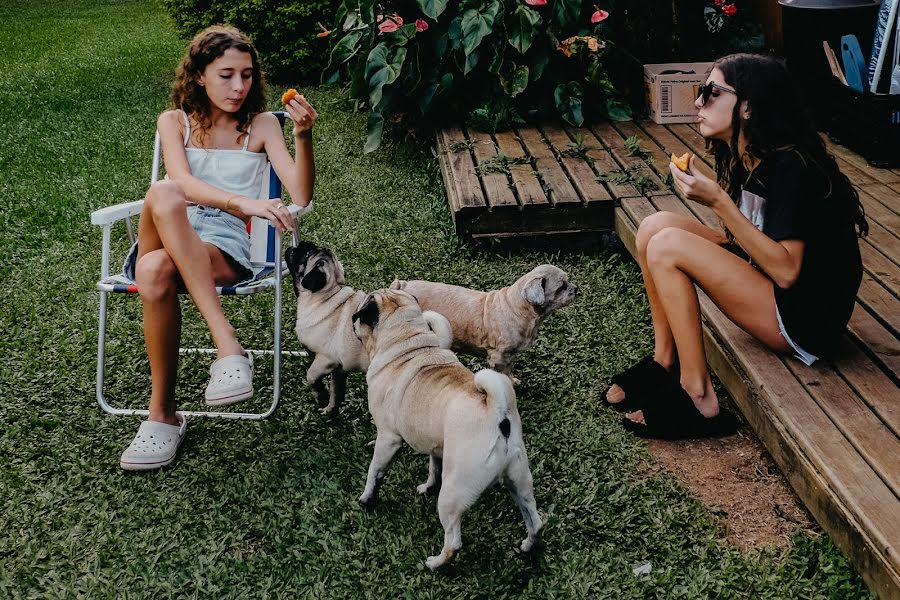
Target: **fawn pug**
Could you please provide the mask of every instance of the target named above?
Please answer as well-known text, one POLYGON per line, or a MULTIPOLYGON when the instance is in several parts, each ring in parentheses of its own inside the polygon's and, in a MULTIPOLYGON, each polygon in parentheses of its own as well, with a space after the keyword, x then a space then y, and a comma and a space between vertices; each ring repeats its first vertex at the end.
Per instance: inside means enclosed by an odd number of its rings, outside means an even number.
POLYGON ((462 365, 452 351, 441 347, 437 337, 429 328, 414 296, 402 291, 378 290, 368 295, 352 318, 354 330, 365 346, 370 359, 367 375, 369 409, 377 429, 373 458, 368 471, 365 489, 359 500, 366 507, 377 501, 378 488, 394 455, 404 441, 416 451, 430 456, 428 480, 416 488, 420 494, 439 486, 438 511, 445 532, 443 548, 439 554, 428 558, 425 564, 433 570, 445 564, 461 546, 461 518, 485 489, 497 481, 505 482, 524 518, 527 534, 520 547, 525 553, 535 545, 542 522, 536 507, 532 482, 513 385, 508 377, 489 369, 474 374, 462 365))
MULTIPOLYGON (((330 250, 305 241, 295 247, 287 248, 285 258, 292 276, 297 300, 295 332, 299 340, 315 357, 306 374, 306 382, 315 390, 319 407, 326 414, 333 412, 344 398, 348 373, 352 371, 365 371, 369 363, 368 355, 363 345, 353 332, 351 317, 367 295, 346 285, 343 266, 330 250), (332 377, 330 392, 323 381, 330 373, 332 377)), ((445 347, 449 348, 451 335, 449 323, 439 315, 428 312, 426 319, 445 347)))
POLYGON ((484 292, 448 284, 417 280, 407 281, 395 280, 389 288, 407 291, 416 298, 423 309, 438 312, 449 320, 453 334, 453 350, 487 357, 490 368, 512 377, 512 364, 517 355, 527 350, 535 341, 540 324, 553 312, 571 303, 577 295, 577 286, 569 282, 567 274, 556 266, 545 264, 536 267, 512 284, 499 290, 484 292))

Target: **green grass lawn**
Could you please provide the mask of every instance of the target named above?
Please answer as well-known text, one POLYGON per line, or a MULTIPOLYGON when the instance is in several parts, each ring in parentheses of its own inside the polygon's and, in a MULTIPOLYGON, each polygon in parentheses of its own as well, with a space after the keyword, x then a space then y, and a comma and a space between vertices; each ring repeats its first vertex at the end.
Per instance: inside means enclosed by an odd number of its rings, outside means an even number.
MULTIPOLYGON (((577 598, 866 598, 865 589, 827 537, 798 537, 792 549, 742 553, 726 543, 722 525, 669 476, 642 468, 651 459, 643 444, 622 431, 614 415, 598 412, 597 398, 607 377, 650 350, 651 333, 638 270, 628 256, 612 253, 570 254, 506 251, 467 245, 455 237, 435 160, 416 148, 390 143, 373 155, 361 156, 365 117, 354 113, 335 90, 304 89, 322 116, 315 135, 319 174, 314 211, 303 223, 304 236, 333 249, 345 265, 348 283, 365 290, 388 285, 394 277, 435 279, 484 289, 507 284, 539 262, 556 262, 582 289, 577 303, 548 320, 537 343, 518 365, 518 397, 539 507, 546 520, 543 554, 523 558, 515 551, 525 531, 511 498, 498 488, 487 492, 463 522, 463 549, 449 570, 432 575, 423 560, 440 549, 443 537, 433 497, 417 497, 413 487, 427 475, 427 458, 402 451, 382 489, 382 504, 369 514, 357 506, 376 433, 366 410, 364 378, 354 375, 342 413, 323 420, 304 381, 305 359, 285 359, 284 405, 263 424, 193 420, 179 459, 168 470, 136 476, 121 472, 117 458, 137 430, 137 418, 103 416, 94 397, 100 234, 88 224, 90 210, 141 196, 147 185, 155 117, 166 106, 168 81, 184 45, 158 10, 145 2, 71 1, 51 4, 26 0, 0 3, 0 326, 0 597, 178 597, 577 598), (652 561, 651 574, 634 576, 632 565, 652 561)), ((145 407, 150 379, 141 341, 139 301, 115 297, 111 301, 109 397, 122 404, 145 407)), ((266 347, 271 298, 225 301, 246 346, 266 347)), ((191 358, 181 365, 183 407, 197 406, 209 360, 191 358)), ((208 336, 190 307, 185 341, 208 345, 208 336)), ((256 404, 262 406, 270 392, 261 379, 271 371, 262 360, 256 404)), ((287 347, 298 350, 287 318, 287 347)))

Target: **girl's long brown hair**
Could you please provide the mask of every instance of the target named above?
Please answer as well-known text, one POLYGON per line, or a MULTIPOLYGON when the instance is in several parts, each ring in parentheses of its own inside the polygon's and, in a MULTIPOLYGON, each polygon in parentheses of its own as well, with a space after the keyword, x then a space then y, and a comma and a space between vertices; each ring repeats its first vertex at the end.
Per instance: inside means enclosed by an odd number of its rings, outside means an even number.
POLYGON ((248 94, 240 108, 235 114, 238 124, 236 128, 238 141, 247 130, 253 117, 265 110, 265 81, 256 50, 247 36, 235 28, 223 25, 214 25, 203 30, 195 35, 176 70, 176 77, 172 87, 171 108, 183 110, 195 119, 199 125, 199 138, 203 141, 211 127, 211 106, 205 87, 200 85, 198 80, 207 66, 231 48, 248 53, 252 61, 252 82, 248 94))
POLYGON ((725 82, 735 90, 737 98, 732 117, 732 136, 731 141, 711 140, 719 184, 735 199, 739 198, 741 189, 749 175, 745 165, 745 158, 763 159, 774 151, 791 149, 823 176, 823 199, 835 198, 846 201, 846 206, 835 206, 836 210, 844 210, 860 236, 868 235, 868 225, 858 193, 846 175, 841 172, 833 156, 828 152, 824 141, 816 129, 810 114, 803 102, 783 61, 773 56, 757 54, 734 54, 719 59, 713 66, 722 72, 725 82), (739 155, 738 140, 742 130, 746 141, 745 156, 739 155), (748 120, 742 119, 740 114, 742 101, 747 101, 750 112, 748 120))

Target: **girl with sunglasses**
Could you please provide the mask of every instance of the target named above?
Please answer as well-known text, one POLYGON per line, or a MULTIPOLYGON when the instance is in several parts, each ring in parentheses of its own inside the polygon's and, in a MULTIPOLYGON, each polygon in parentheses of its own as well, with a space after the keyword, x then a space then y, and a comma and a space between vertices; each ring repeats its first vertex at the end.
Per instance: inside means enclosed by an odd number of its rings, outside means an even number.
POLYGON ((849 321, 863 272, 857 238, 868 233, 868 225, 857 193, 827 150, 780 59, 763 55, 737 54, 717 60, 697 99, 700 132, 707 140, 715 159, 717 182, 694 169, 694 156, 685 172, 669 164, 676 185, 686 198, 709 207, 720 217, 725 233, 678 214, 659 212, 642 220, 636 237, 637 255, 648 295, 655 341, 654 354, 614 378, 603 402, 626 414, 623 424, 630 431, 644 437, 676 438, 726 435, 736 430, 736 420, 720 408, 706 365, 696 284, 702 289, 725 315, 771 350, 793 355, 808 364, 831 353, 849 321))

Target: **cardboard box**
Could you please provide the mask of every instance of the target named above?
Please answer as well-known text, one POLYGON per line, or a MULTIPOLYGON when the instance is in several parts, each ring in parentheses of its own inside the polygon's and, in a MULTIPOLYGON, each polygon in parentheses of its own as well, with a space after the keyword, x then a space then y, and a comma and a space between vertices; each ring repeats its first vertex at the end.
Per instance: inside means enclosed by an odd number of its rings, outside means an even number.
POLYGON ((710 61, 700 63, 669 63, 644 65, 644 76, 651 119, 658 124, 677 123, 691 123, 697 121, 698 110, 694 105, 700 86, 704 85, 713 65, 710 61))

